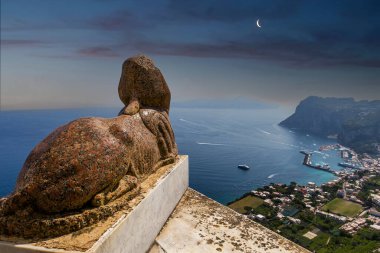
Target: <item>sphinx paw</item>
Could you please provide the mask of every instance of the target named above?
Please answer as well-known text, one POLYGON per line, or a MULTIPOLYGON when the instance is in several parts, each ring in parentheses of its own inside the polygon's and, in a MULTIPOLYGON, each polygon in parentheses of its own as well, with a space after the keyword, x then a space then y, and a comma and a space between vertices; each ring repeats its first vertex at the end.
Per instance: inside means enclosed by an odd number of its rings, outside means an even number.
POLYGON ((92 198, 91 203, 92 206, 97 207, 101 206, 105 204, 105 195, 104 193, 100 193, 96 195, 92 198))

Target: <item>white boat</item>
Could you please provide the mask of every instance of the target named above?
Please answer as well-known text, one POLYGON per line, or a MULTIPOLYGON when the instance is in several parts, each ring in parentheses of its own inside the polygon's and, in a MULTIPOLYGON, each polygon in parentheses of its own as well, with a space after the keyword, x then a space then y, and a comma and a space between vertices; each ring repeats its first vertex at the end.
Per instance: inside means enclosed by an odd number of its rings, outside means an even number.
POLYGON ((240 169, 245 170, 249 170, 250 168, 248 165, 244 164, 236 166, 240 169))

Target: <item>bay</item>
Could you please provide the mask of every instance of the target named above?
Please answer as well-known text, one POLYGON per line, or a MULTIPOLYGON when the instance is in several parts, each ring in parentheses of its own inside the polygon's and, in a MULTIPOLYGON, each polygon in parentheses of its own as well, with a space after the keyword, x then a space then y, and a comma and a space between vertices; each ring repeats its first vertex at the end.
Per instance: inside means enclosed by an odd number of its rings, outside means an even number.
MULTIPOLYGON (((278 126, 279 122, 291 114, 291 110, 282 108, 270 109, 207 109, 171 108, 170 116, 180 153, 189 155, 190 163, 190 186, 204 194, 224 204, 235 199, 246 192, 271 183, 287 183, 294 181, 300 184, 305 184, 310 181, 320 184, 336 178, 332 174, 307 167, 302 165, 303 155, 298 152, 304 150, 316 151, 313 156, 313 163, 328 163, 334 170, 339 170, 337 163, 342 161, 339 152, 335 150, 318 152, 319 145, 334 144, 335 140, 313 136, 306 133, 298 133, 282 127, 278 126), (236 167, 240 164, 246 164, 251 167, 247 172, 236 167)), ((80 109, 6 111, 0 112, 0 196, 5 196, 12 192, 19 172, 27 156, 33 147, 57 127, 79 117, 97 116, 102 117, 115 117, 119 108, 86 108, 80 109)))

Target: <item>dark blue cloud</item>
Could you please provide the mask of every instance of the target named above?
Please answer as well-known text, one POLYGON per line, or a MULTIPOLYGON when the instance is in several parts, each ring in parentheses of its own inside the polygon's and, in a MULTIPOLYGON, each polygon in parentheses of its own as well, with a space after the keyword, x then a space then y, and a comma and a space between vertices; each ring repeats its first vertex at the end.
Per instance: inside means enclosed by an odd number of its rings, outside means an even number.
POLYGON ((120 56, 115 52, 114 52, 112 48, 104 47, 90 47, 88 48, 84 48, 77 51, 79 52, 77 52, 80 56, 93 57, 115 57, 120 56))
POLYGON ((6 46, 4 47, 13 46, 17 46, 15 47, 21 46, 25 47, 36 46, 40 46, 46 44, 46 42, 37 40, 33 40, 15 39, 1 39, 0 44, 1 42, 1 46, 6 46))
POLYGON ((113 82, 117 83, 117 77, 121 62, 128 56, 143 52, 153 58, 165 73, 168 83, 173 83, 173 94, 176 99, 194 99, 208 97, 215 98, 246 95, 272 101, 295 104, 301 99, 312 94, 324 96, 351 96, 361 99, 378 99, 380 74, 380 0, 322 0, 316 1, 294 0, 233 0, 186 1, 182 0, 145 0, 137 1, 115 0, 68 0, 62 1, 40 0, 1 1, 1 41, 2 63, 2 85, 6 86, 6 104, 25 104, 25 100, 35 103, 57 106, 57 97, 66 106, 82 106, 84 102, 94 104, 88 97, 90 84, 92 97, 104 98, 108 93, 108 101, 118 101, 109 87, 113 82), (263 28, 255 26, 258 18, 263 28), (28 92, 24 92, 26 87, 34 87, 28 92), (35 92, 39 90, 48 90, 48 92, 35 92))
MULTIPOLYGON (((348 65, 368 67, 379 67, 380 49, 380 2, 371 0, 363 1, 337 1, 303 1, 299 0, 249 1, 212 0, 208 1, 161 0, 133 2, 129 1, 95 1, 95 5, 88 1, 67 1, 65 5, 57 7, 48 1, 37 1, 35 6, 42 14, 36 17, 34 15, 13 17, 7 22, 2 22, 2 34, 9 41, 42 41, 49 38, 49 30, 84 31, 82 41, 67 31, 67 36, 61 43, 72 44, 76 42, 76 49, 66 50, 66 54, 85 56, 108 57, 123 54, 126 50, 161 55, 173 55, 195 57, 250 58, 270 61, 292 66, 314 67, 348 65), (259 17, 262 22, 262 29, 257 28, 254 23, 259 17), (55 13, 61 8, 60 15, 48 15, 47 11, 55 13), (33 34, 28 31, 40 31, 33 34)), ((12 43, 16 46, 28 46, 28 43, 12 43)))

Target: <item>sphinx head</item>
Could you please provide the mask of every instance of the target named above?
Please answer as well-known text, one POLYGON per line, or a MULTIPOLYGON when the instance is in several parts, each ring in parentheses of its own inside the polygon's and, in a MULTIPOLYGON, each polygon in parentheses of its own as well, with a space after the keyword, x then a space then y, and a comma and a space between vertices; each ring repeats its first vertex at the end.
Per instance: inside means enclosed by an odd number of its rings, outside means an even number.
POLYGON ((118 88, 119 97, 125 106, 119 114, 135 115, 141 109, 153 109, 169 113, 170 101, 171 95, 167 84, 159 69, 155 66, 152 60, 142 54, 134 57, 129 58, 123 63, 121 76, 118 88))

